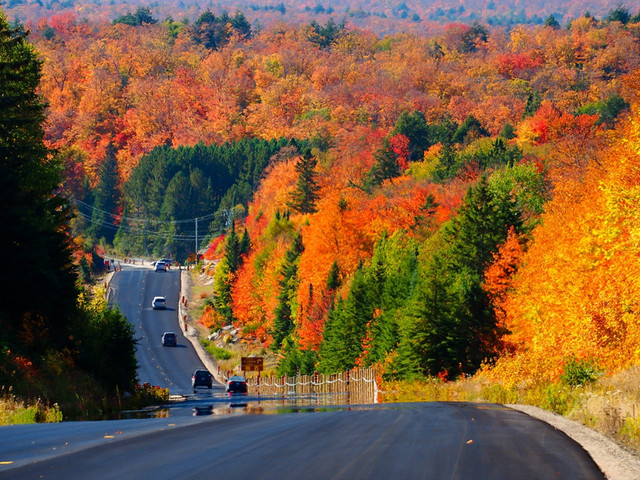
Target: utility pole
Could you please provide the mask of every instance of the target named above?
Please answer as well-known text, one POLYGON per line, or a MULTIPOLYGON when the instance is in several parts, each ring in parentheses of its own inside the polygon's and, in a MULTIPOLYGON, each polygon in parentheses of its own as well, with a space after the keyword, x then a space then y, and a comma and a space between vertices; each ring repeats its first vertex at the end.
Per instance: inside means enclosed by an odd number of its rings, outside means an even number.
POLYGON ((198 219, 196 216, 195 221, 195 251, 196 257, 197 259, 198 245, 198 219))

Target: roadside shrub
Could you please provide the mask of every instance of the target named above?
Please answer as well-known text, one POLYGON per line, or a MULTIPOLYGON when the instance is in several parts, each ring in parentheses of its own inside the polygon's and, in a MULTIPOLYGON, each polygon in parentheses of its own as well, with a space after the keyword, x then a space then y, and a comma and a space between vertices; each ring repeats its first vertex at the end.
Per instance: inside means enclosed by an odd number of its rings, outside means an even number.
POLYGON ((29 406, 19 401, 14 396, 6 396, 0 399, 0 425, 19 424, 46 423, 54 423, 63 421, 63 415, 56 403, 51 407, 46 406, 39 401, 29 406))
POLYGON ((553 384, 549 384, 543 390, 544 394, 540 406, 542 408, 564 416, 571 408, 574 402, 570 389, 563 385, 553 384))
POLYGON ((573 387, 590 384, 596 381, 602 374, 603 370, 597 366, 596 362, 592 359, 580 359, 574 356, 567 358, 563 373, 560 376, 561 381, 565 384, 573 387))
POLYGON ((634 449, 639 450, 640 448, 640 419, 630 417, 626 417, 624 421, 622 428, 620 430, 620 434, 622 441, 634 449))
POLYGON ((126 407, 131 408, 140 408, 147 407, 151 405, 166 404, 169 400, 169 390, 158 386, 153 386, 146 382, 141 385, 136 383, 132 396, 125 400, 126 407))

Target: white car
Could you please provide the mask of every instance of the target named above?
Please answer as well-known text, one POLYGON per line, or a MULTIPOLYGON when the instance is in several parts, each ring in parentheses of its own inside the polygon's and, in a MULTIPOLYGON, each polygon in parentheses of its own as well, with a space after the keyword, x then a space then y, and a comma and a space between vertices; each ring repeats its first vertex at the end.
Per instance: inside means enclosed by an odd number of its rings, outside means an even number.
POLYGON ((161 271, 165 272, 167 271, 167 267, 165 263, 160 261, 157 261, 155 265, 155 270, 156 272, 161 271))
POLYGON ((152 302, 152 307, 154 310, 157 309, 166 309, 167 305, 166 298, 162 296, 155 296, 152 302))

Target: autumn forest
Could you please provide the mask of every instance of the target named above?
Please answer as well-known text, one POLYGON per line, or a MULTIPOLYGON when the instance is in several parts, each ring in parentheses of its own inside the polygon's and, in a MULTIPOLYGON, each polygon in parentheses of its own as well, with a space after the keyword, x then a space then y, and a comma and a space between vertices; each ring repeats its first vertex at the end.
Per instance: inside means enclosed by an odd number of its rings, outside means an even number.
POLYGON ((231 323, 241 329, 243 340, 278 353, 280 374, 334 372, 374 365, 388 379, 409 379, 429 376, 450 379, 480 373, 501 383, 558 381, 568 362, 585 362, 611 374, 640 362, 640 13, 617 4, 597 16, 584 10, 570 20, 541 10, 535 22, 489 22, 486 18, 434 18, 427 28, 377 28, 329 14, 294 23, 270 16, 258 26, 248 13, 204 10, 188 21, 161 17, 145 6, 91 22, 67 11, 23 21, 43 66, 39 92, 46 102, 45 142, 63 161, 65 190, 76 210, 71 224, 77 260, 87 268, 94 258, 84 253, 99 245, 125 256, 172 256, 181 261, 200 249, 214 279, 213 294, 200 321, 212 330, 231 323))

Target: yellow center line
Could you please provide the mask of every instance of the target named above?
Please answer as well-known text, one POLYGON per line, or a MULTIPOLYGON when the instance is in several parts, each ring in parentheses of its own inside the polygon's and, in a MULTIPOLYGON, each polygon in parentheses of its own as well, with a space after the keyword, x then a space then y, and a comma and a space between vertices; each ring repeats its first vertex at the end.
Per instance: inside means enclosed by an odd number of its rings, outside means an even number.
POLYGON ((13 461, 0 461, 0 465, 8 465, 13 463, 13 461))

